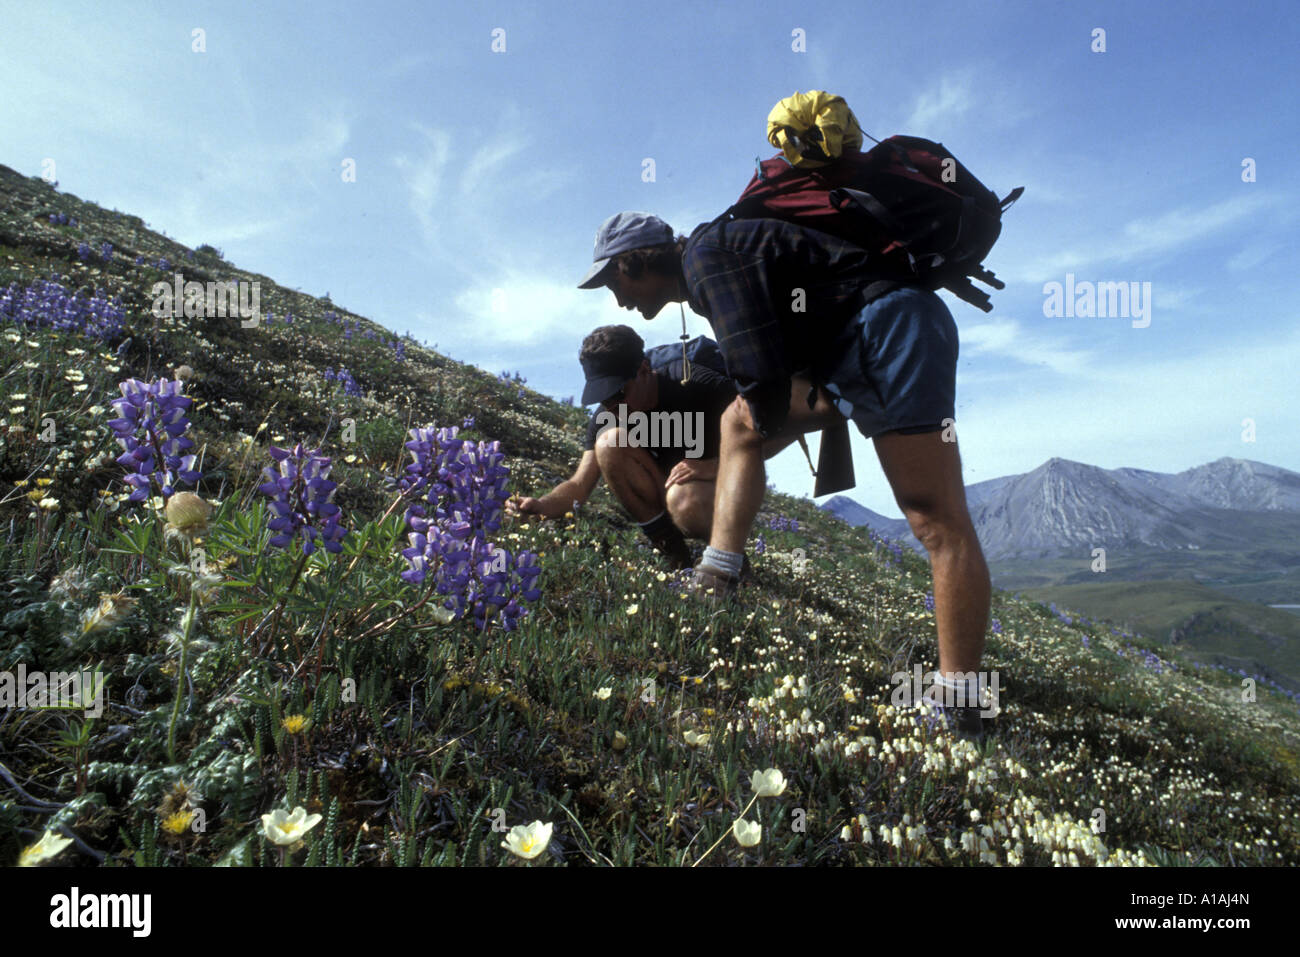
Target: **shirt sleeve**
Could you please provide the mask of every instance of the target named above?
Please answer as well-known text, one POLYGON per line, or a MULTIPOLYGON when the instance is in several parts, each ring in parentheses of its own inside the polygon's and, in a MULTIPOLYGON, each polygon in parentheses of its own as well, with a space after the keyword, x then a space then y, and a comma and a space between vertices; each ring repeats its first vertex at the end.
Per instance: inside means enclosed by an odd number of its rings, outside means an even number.
POLYGON ((734 398, 738 391, 736 384, 732 379, 701 363, 692 361, 690 382, 719 395, 725 395, 729 398, 734 398))
POLYGON ((792 370, 787 366, 781 320, 775 311, 774 295, 785 295, 782 290, 773 288, 772 268, 761 257, 720 247, 703 237, 688 247, 683 267, 694 299, 703 304, 737 390, 747 401, 757 430, 765 439, 781 429, 788 415, 792 370))

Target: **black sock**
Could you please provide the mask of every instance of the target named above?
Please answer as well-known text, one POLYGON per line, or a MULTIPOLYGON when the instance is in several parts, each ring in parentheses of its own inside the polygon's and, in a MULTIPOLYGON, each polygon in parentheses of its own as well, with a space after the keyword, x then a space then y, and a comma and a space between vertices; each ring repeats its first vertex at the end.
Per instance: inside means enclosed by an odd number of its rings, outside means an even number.
POLYGON ((652 539, 671 534, 676 531, 676 527, 666 510, 647 522, 638 524, 645 534, 652 539))

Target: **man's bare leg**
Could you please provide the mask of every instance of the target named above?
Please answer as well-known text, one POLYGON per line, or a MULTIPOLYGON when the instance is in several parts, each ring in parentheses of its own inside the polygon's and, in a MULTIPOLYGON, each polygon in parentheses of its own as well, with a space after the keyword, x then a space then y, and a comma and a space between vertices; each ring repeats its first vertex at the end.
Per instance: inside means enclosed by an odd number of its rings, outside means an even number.
MULTIPOLYGON (((738 397, 722 417, 720 462, 714 502, 714 520, 709 546, 722 551, 742 553, 765 492, 764 439, 745 422, 748 406, 743 398, 738 397)), ((773 440, 781 439, 785 445, 796 435, 818 430, 843 418, 823 390, 818 390, 817 404, 810 411, 806 399, 811 384, 806 379, 794 378, 792 389, 791 406, 785 426, 773 440)))
POLYGON ((649 522, 667 508, 664 486, 666 479, 654 459, 644 448, 628 446, 626 432, 619 428, 609 428, 596 437, 595 452, 602 474, 616 498, 639 523, 649 522))
POLYGON ((989 572, 967 508, 957 443, 942 441, 942 431, 910 435, 890 431, 873 437, 882 468, 913 533, 929 551, 934 585, 934 605, 940 657, 939 671, 950 677, 953 672, 978 672, 985 644, 991 594, 989 572))
POLYGON ((666 496, 668 512, 679 529, 689 538, 708 539, 711 527, 716 481, 695 480, 676 484, 667 490, 666 496))

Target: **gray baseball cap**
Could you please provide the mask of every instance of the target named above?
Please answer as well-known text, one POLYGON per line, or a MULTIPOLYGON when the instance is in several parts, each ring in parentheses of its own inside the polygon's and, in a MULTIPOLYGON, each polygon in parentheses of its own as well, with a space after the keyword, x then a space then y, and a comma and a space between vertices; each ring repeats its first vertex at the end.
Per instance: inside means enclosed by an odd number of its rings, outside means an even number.
POLYGON ((602 223, 596 235, 593 264, 577 288, 596 288, 604 284, 601 275, 616 255, 633 249, 670 244, 675 238, 672 228, 664 221, 649 213, 634 211, 625 211, 610 217, 602 223))

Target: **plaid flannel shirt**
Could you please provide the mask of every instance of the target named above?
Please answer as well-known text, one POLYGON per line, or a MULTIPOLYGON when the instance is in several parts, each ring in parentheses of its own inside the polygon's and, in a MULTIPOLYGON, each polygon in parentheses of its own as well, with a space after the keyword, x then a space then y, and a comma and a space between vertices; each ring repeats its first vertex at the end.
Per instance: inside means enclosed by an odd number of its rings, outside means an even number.
POLYGON ((710 321, 730 375, 749 404, 757 431, 766 439, 780 430, 788 416, 792 373, 808 369, 816 381, 839 360, 831 348, 845 324, 862 309, 866 284, 877 278, 868 264, 869 254, 860 247, 822 232, 773 219, 745 219, 702 224, 692 233, 682 256, 690 308, 710 321))

